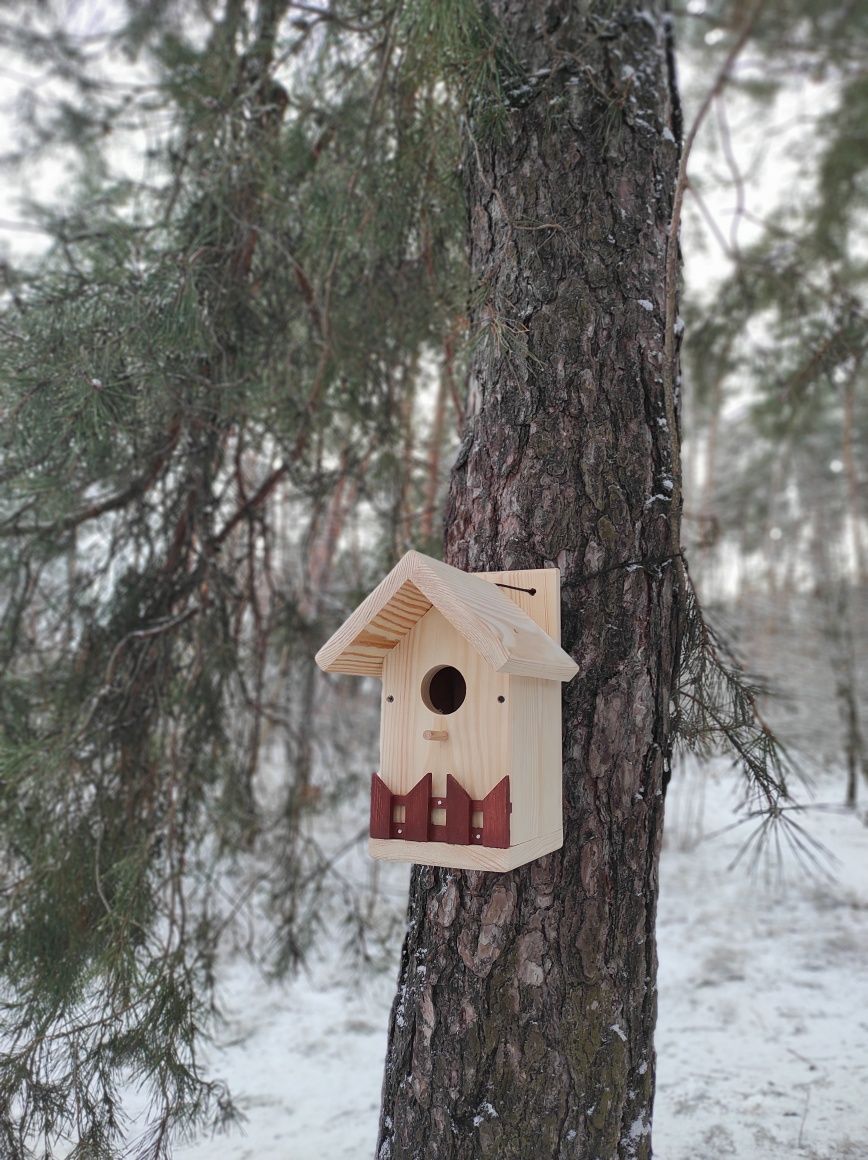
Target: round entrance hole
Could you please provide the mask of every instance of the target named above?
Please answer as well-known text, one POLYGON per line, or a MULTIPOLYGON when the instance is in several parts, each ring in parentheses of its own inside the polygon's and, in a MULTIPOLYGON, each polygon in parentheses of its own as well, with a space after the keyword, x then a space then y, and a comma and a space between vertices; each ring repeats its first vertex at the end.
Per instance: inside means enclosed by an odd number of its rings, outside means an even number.
POLYGON ((456 711, 464 702, 466 695, 466 683, 460 671, 451 666, 437 666, 426 674, 423 680, 421 691, 422 698, 427 707, 438 714, 447 715, 456 711))

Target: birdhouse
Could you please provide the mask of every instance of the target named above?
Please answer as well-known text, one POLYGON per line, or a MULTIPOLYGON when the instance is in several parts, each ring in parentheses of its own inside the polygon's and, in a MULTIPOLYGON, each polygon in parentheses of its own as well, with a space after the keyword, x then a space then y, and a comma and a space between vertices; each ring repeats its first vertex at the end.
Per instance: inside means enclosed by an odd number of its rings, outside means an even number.
POLYGON ((571 680, 579 666, 560 648, 560 573, 554 569, 469 574, 411 550, 318 652, 315 660, 324 671, 382 678, 380 768, 372 777, 369 853, 376 858, 462 868, 504 871, 525 863, 562 846, 561 682, 571 680))

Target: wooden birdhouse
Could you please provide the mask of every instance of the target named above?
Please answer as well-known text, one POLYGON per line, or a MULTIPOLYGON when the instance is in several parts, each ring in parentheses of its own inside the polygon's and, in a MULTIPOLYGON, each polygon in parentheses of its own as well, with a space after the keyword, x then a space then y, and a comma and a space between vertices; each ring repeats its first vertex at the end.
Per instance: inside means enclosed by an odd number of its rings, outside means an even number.
POLYGON ((316 654, 316 662, 326 671, 382 678, 380 767, 372 779, 369 852, 376 858, 472 869, 503 871, 530 861, 562 845, 561 683, 574 677, 579 666, 560 648, 560 575, 557 569, 469 574, 411 550, 316 654))

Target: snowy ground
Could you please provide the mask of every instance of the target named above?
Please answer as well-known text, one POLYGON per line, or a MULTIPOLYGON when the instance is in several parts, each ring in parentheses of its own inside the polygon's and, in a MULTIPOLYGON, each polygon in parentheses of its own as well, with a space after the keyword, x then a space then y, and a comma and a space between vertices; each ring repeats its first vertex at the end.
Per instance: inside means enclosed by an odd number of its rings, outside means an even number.
MULTIPOLYGON (((743 829, 703 838, 731 823, 735 777, 691 774, 670 787, 658 930, 660 954, 657 1099, 653 1135, 657 1160, 695 1160, 731 1156, 752 1160, 803 1158, 807 1160, 868 1160, 868 831, 863 820, 836 810, 816 810, 805 817, 811 830, 838 857, 835 882, 807 881, 785 856, 785 881, 726 869, 745 838, 743 829)), ((365 1160, 372 1155, 387 1018, 394 980, 394 968, 348 985, 338 961, 316 965, 310 976, 282 989, 267 987, 249 965, 233 963, 226 978, 228 1021, 224 1046, 214 1056, 215 1071, 227 1079, 249 1117, 243 1134, 178 1148, 178 1160, 210 1160, 216 1152, 234 1160, 365 1160)), ((405 882, 404 868, 388 868, 385 897, 400 906, 405 882)), ((840 779, 818 789, 822 801, 837 802, 841 792, 840 779)), ((357 870, 364 873, 363 853, 359 852, 357 870)))

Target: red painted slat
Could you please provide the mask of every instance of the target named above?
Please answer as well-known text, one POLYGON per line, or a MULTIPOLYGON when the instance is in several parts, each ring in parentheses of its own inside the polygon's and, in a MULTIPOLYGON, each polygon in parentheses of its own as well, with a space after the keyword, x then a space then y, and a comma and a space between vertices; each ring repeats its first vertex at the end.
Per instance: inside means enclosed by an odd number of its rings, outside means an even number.
POLYGON ((457 845, 480 845, 496 848, 509 848, 509 816, 512 808, 509 798, 509 777, 504 777, 483 800, 472 799, 453 775, 447 774, 447 792, 444 798, 431 795, 432 772, 427 772, 408 794, 393 794, 375 772, 372 776, 371 794, 370 834, 372 838, 394 838, 412 841, 434 841, 457 845), (445 807, 446 825, 434 825, 431 820, 431 810, 445 807), (403 805, 405 816, 402 822, 393 822, 392 815, 396 805, 403 805), (471 826, 472 814, 481 810, 483 817, 482 829, 471 826))
POLYGON ((483 801, 483 827, 482 846, 495 848, 509 848, 509 776, 502 779, 489 793, 483 801))
POLYGON ((402 828, 406 832, 402 835, 406 840, 415 841, 427 841, 428 837, 430 818, 430 803, 432 774, 428 771, 405 798, 405 822, 402 828))
POLYGON ((392 793, 375 772, 372 776, 371 791, 370 836, 374 838, 389 838, 391 834, 392 793))
POLYGON ((446 841, 452 844, 467 845, 470 841, 471 800, 469 795, 451 774, 447 774, 446 817, 446 841))

